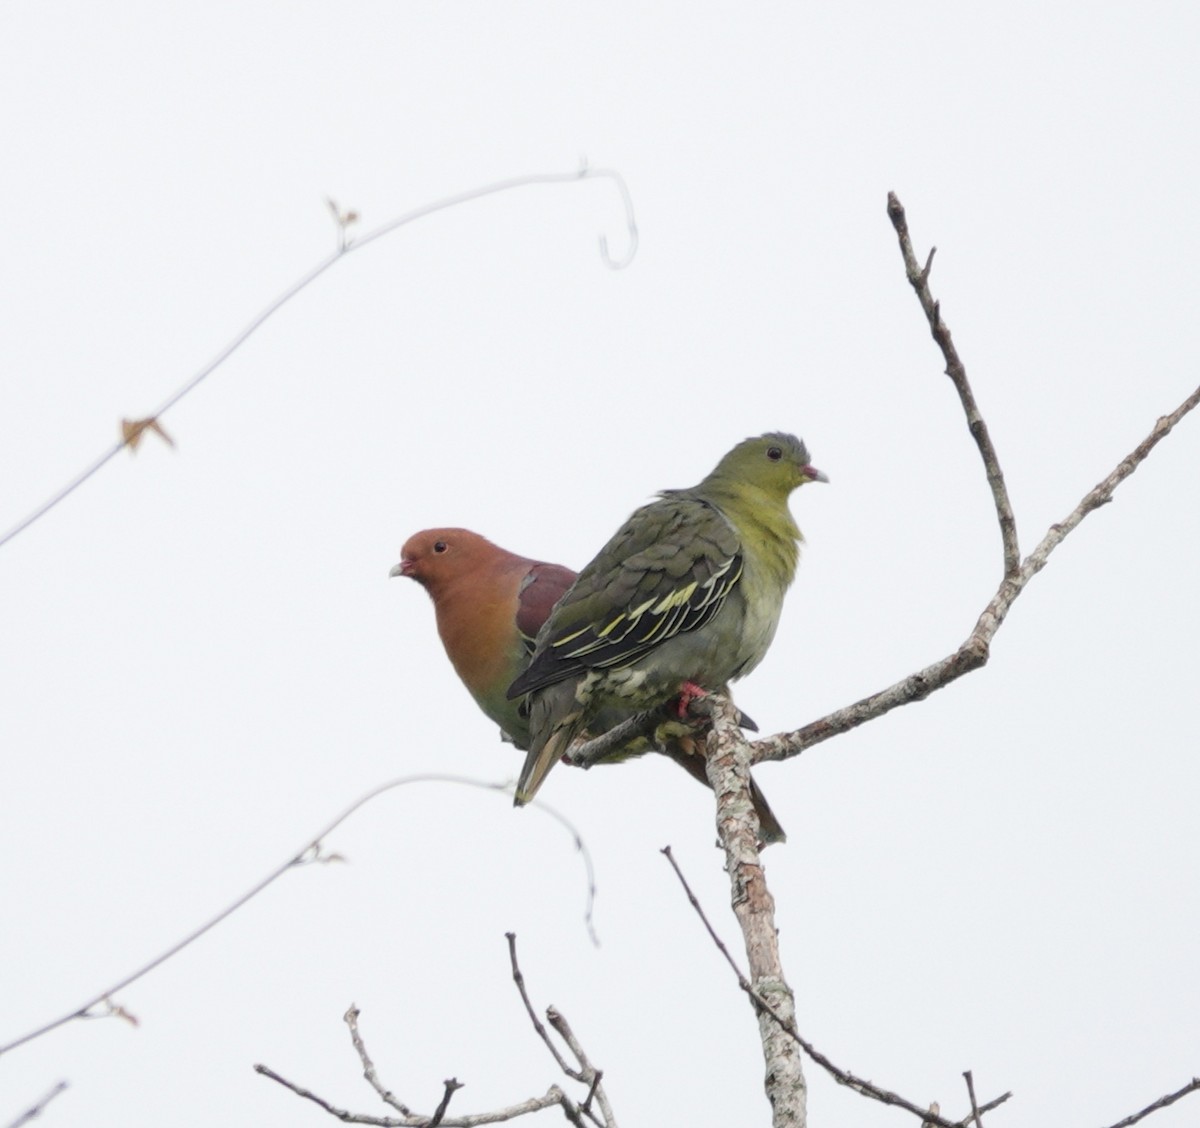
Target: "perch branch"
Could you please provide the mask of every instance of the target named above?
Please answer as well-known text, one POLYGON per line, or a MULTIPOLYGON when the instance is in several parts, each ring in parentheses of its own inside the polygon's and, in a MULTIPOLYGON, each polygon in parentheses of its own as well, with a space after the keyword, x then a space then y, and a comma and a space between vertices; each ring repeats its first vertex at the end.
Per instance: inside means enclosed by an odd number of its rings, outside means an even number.
POLYGON ((750 799, 750 749, 738 726, 737 711, 726 698, 713 700, 713 726, 706 742, 706 771, 716 799, 717 830, 725 855, 733 909, 743 933, 749 965, 749 980, 754 998, 762 1001, 757 1015, 766 1071, 763 1085, 772 1107, 773 1128, 804 1128, 806 1121, 806 1088, 798 1045, 787 1029, 794 1028, 794 996, 784 977, 779 951, 773 899, 767 887, 758 848, 760 827, 750 799))
MULTIPOLYGON (((1199 387, 1172 412, 1160 418, 1146 438, 1059 523, 1052 526, 1029 556, 1021 561, 1014 516, 995 449, 974 398, 964 367, 928 284, 934 253, 932 249, 922 269, 913 254, 904 211, 894 194, 888 194, 888 212, 898 236, 905 267, 944 358, 983 461, 1001 532, 1004 562, 1003 579, 966 640, 953 654, 873 695, 795 731, 747 744, 732 723, 727 703, 720 703, 708 742, 707 769, 717 800, 717 821, 733 889, 733 908, 743 931, 750 964, 749 986, 739 972, 739 980, 757 1003, 767 1074, 767 1086, 776 1125, 804 1126, 804 1082, 797 1065, 772 1040, 764 1024, 769 1019, 792 1036, 814 1060, 820 1060, 795 1029, 793 995, 782 977, 772 906, 755 845, 753 813, 749 814, 748 776, 750 763, 790 758, 813 745, 877 717, 901 705, 919 700, 987 662, 991 643, 1016 598, 1066 536, 1091 512, 1109 501, 1115 491, 1183 417, 1200 403, 1199 387)), ((982 1128, 981 1114, 1008 1096, 978 1107, 970 1072, 965 1074, 972 1108, 968 1121, 982 1128)), ((945 1124, 933 1106, 927 1111, 899 1098, 897 1102, 929 1124, 945 1124)), ((1114 1128, 1121 1128, 1192 1090, 1191 1085, 1114 1128)))

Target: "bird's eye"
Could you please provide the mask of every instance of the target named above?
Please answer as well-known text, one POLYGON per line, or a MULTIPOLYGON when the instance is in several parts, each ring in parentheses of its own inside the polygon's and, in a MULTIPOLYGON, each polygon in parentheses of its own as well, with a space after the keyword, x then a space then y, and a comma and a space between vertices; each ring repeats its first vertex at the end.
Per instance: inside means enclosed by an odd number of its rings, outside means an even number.
POLYGON ((433 549, 435 553, 440 554, 447 551, 448 545, 443 541, 440 540, 434 543, 433 549))
POLYGON ((766 454, 769 460, 776 462, 780 460, 783 456, 783 452, 781 448, 777 446, 772 446, 767 449, 766 454))

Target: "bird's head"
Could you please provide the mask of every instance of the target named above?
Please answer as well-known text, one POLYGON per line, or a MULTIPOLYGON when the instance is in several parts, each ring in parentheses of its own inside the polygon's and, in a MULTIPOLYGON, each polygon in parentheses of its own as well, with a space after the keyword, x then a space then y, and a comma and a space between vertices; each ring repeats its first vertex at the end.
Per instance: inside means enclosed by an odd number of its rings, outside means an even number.
POLYGON ((773 432, 744 440, 723 457, 705 482, 727 486, 748 485, 784 499, 798 486, 811 481, 828 482, 828 477, 810 463, 807 449, 804 443, 793 435, 781 432, 773 432))
POLYGON ((442 584, 468 571, 487 553, 496 551, 495 546, 478 534, 462 528, 434 528, 415 533, 402 546, 400 562, 388 572, 391 577, 403 576, 413 579, 433 592, 442 584))

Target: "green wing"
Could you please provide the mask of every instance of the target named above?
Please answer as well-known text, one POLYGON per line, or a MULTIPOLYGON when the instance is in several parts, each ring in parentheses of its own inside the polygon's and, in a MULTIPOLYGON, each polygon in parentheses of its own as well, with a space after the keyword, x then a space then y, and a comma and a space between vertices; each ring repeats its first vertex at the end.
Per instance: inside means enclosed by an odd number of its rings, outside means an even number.
POLYGON ((732 525, 715 507, 694 497, 669 494, 637 511, 581 574, 556 607, 539 635, 531 665, 514 681, 507 694, 511 698, 562 681, 589 670, 625 667, 673 636, 702 627, 712 619, 742 575, 743 560, 740 541, 732 525))

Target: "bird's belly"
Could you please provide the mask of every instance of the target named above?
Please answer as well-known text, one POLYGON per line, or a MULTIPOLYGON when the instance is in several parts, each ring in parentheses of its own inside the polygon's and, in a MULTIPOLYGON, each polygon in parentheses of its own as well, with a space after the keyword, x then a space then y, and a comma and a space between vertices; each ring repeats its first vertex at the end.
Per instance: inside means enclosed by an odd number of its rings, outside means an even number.
POLYGON ((730 659, 732 665, 725 680, 735 680, 747 674, 759 664, 769 648, 776 632, 782 607, 783 595, 782 590, 776 598, 765 598, 751 601, 739 600, 740 606, 737 611, 741 621, 737 637, 737 644, 730 659))

